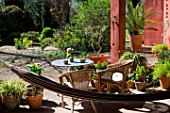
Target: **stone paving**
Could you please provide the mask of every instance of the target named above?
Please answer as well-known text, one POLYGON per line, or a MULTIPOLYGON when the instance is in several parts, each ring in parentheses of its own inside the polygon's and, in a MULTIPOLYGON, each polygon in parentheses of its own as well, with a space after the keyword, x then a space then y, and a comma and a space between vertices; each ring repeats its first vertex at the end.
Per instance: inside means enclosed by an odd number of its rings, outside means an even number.
MULTIPOLYGON (((109 103, 95 102, 95 105, 97 109, 98 113, 170 113, 170 99, 165 99, 167 100, 161 100, 157 101, 140 103, 136 102, 128 103, 109 103)), ((61 105, 61 95, 55 92, 50 91, 45 89, 44 91, 43 104, 41 109, 36 111, 30 110, 27 104, 25 99, 23 99, 21 105, 19 109, 15 111, 7 111, 2 109, 1 108, 0 113, 71 113, 71 98, 69 97, 65 98, 66 106, 66 108, 62 108, 61 105)), ((79 102, 75 104, 75 109, 74 113, 94 113, 94 112, 89 102, 85 102, 79 103, 79 102)), ((59 73, 53 68, 46 64, 42 66, 45 68, 45 69, 42 75, 47 77, 48 78, 57 82, 58 82, 58 78, 57 76, 59 73)), ((10 69, 4 68, 0 70, 0 78, 3 79, 11 80, 12 79, 19 79, 17 75, 10 71, 10 69)), ((149 63, 152 63, 156 61, 153 56, 152 54, 141 54, 147 56, 149 63)), ((62 69, 65 71, 66 71, 66 69, 62 69)), ((159 95, 162 96, 164 95, 159 95)))

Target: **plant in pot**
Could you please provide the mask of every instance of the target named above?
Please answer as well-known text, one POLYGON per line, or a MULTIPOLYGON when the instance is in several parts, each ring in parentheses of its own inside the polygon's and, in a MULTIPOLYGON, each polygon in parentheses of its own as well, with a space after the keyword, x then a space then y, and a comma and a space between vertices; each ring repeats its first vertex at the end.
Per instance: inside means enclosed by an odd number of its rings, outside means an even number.
POLYGON ((133 60, 133 62, 130 68, 132 73, 134 71, 135 71, 138 64, 139 66, 142 65, 146 65, 147 63, 147 58, 143 56, 139 55, 141 54, 130 52, 126 52, 124 53, 123 54, 120 58, 120 61, 127 60, 133 60))
MULTIPOLYGON (((98 71, 106 69, 109 63, 104 61, 98 61, 97 65, 96 63, 95 66, 96 71, 98 71)), ((93 86, 97 89, 98 89, 98 77, 97 73, 93 73, 92 78, 92 83, 91 81, 92 85, 93 86)), ((103 91, 106 86, 106 84, 101 84, 101 91, 103 91)))
MULTIPOLYGON (((30 109, 37 110, 41 108, 43 96, 43 89, 32 84, 27 86, 26 97, 27 101, 29 105, 30 109)), ((38 66, 40 65, 36 64, 32 65, 34 66, 29 66, 29 69, 30 71, 35 73, 40 76, 42 72, 44 69, 38 66)))
POLYGON ((129 1, 129 3, 126 12, 127 10, 126 15, 126 27, 130 35, 129 39, 131 47, 131 51, 141 52, 142 48, 143 34, 141 34, 142 30, 153 30, 157 31, 157 29, 153 27, 151 27, 145 28, 144 26, 150 23, 154 24, 158 24, 157 23, 155 20, 147 19, 151 16, 158 13, 159 12, 155 11, 151 12, 152 8, 150 8, 145 11, 143 11, 144 2, 141 2, 136 5, 136 7, 133 6, 132 1, 129 1))
POLYGON ((169 50, 169 49, 167 44, 155 44, 152 48, 151 50, 153 54, 154 52, 155 57, 159 59, 158 54, 160 52, 164 52, 169 50))
POLYGON ((143 66, 137 66, 137 67, 134 73, 135 73, 135 86, 137 90, 141 90, 145 89, 145 88, 147 84, 147 82, 145 80, 147 76, 146 73, 147 73, 147 69, 146 66, 142 65, 143 66))
POLYGON ((93 60, 95 62, 93 63, 97 63, 100 60, 106 61, 108 60, 108 56, 104 54, 101 54, 101 51, 106 47, 110 48, 110 38, 109 34, 110 30, 110 1, 106 0, 88 0, 84 2, 83 1, 79 11, 79 12, 75 18, 75 24, 81 32, 88 42, 88 48, 93 49, 95 53, 93 54, 89 54, 89 59, 93 60))
POLYGON ((0 93, 3 98, 3 104, 4 108, 6 108, 8 110, 17 110, 15 109, 19 108, 20 103, 22 96, 25 91, 25 85, 21 80, 19 81, 14 80, 10 81, 7 81, 5 80, 1 82, 0 87, 0 93))
POLYGON ((154 69, 153 74, 153 80, 157 80, 158 78, 160 85, 160 87, 164 89, 169 89, 170 87, 170 62, 168 61, 163 61, 165 62, 160 62, 156 64, 156 66, 152 69, 154 69))

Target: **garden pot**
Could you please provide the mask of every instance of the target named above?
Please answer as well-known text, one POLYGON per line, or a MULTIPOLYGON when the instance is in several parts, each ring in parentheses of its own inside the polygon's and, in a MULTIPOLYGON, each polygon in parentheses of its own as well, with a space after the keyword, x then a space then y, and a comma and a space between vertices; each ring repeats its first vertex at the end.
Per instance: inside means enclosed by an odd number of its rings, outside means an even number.
POLYGON ((130 43, 130 47, 132 52, 141 52, 142 50, 142 45, 143 35, 130 35, 129 39, 130 43))
POLYGON ((160 76, 159 79, 160 87, 164 89, 169 89, 170 87, 170 77, 162 76, 160 76))
POLYGON ((108 59, 108 55, 105 55, 101 54, 98 56, 95 54, 91 54, 90 56, 89 54, 89 59, 93 61, 94 65, 95 64, 99 61, 106 61, 107 63, 108 59))
POLYGON ((3 99, 3 105, 5 109, 10 110, 17 110, 15 109, 19 108, 20 103, 20 99, 19 99, 15 97, 9 96, 5 96, 3 99))
POLYGON ((40 109, 42 105, 42 101, 43 95, 38 95, 36 96, 27 96, 26 98, 30 109, 36 110, 40 109))
POLYGON ((136 91, 137 90, 139 90, 140 91, 145 89, 147 84, 146 82, 135 82, 136 91))
POLYGON ((134 82, 127 82, 127 87, 130 88, 134 88, 134 82))

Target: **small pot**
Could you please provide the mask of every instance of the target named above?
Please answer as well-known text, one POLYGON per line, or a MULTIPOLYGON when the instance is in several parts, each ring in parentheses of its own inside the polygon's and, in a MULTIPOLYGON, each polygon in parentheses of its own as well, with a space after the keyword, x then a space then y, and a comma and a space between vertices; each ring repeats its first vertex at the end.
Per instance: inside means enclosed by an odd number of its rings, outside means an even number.
POLYGON ((80 61, 80 63, 85 63, 86 59, 85 58, 81 58, 80 61))
POLYGON ((19 99, 15 97, 9 96, 5 96, 3 99, 3 104, 4 108, 8 110, 12 110, 12 111, 17 109, 18 108, 19 108, 20 103, 20 99, 19 99))
POLYGON ((40 109, 42 105, 42 101, 43 95, 39 95, 35 96, 27 96, 26 98, 29 105, 30 109, 36 110, 40 109))
POLYGON ((68 65, 68 60, 66 60, 68 59, 64 60, 64 64, 68 65))
POLYGON ((135 85, 136 89, 140 91, 145 89, 147 84, 146 82, 135 82, 135 85))

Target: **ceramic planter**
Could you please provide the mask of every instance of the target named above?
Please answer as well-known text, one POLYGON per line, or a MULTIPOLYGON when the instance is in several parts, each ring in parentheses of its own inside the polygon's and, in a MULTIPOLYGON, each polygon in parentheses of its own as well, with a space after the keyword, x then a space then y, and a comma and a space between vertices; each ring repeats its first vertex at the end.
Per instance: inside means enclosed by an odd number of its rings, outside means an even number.
POLYGON ((136 91, 137 90, 139 90, 140 91, 145 89, 147 84, 146 82, 135 82, 136 91))
POLYGON ((19 108, 20 103, 20 99, 16 98, 17 97, 8 96, 4 96, 3 101, 3 105, 5 109, 10 110, 17 110, 15 109, 19 108))
POLYGON ((40 109, 42 105, 42 101, 43 95, 38 95, 36 96, 28 96, 26 97, 28 104, 30 108, 31 109, 36 110, 40 109))
POLYGON ((170 87, 170 77, 162 76, 160 76, 159 79, 160 87, 164 89, 169 89, 170 87))
POLYGON ((136 52, 141 52, 142 50, 142 45, 143 35, 130 35, 130 37, 129 38, 131 51, 136 52))
POLYGON ((104 55, 100 54, 98 57, 96 54, 91 54, 90 56, 89 54, 89 59, 93 61, 95 64, 99 61, 108 61, 108 55, 104 55))
POLYGON ((134 88, 134 82, 127 82, 127 87, 130 88, 134 88))

